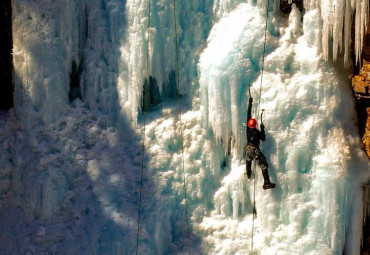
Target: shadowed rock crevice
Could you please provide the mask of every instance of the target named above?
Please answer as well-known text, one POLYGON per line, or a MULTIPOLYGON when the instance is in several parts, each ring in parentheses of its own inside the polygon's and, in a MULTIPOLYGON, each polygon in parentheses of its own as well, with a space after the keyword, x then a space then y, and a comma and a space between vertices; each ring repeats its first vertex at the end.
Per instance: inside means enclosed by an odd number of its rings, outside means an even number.
POLYGON ((69 101, 71 102, 78 98, 81 100, 82 100, 82 96, 80 82, 80 77, 82 70, 82 64, 80 64, 77 68, 77 65, 75 61, 72 61, 72 66, 70 74, 70 82, 69 87, 70 85, 69 97, 69 101))
POLYGON ((155 109, 159 104, 167 99, 175 99, 178 95, 177 90, 176 73, 173 69, 168 76, 168 80, 163 82, 160 90, 157 79, 153 76, 149 76, 149 84, 146 78, 143 85, 143 90, 142 103, 141 107, 142 111, 147 111, 155 109))
POLYGON ((14 103, 13 96, 14 85, 13 84, 13 70, 12 49, 13 45, 12 36, 12 15, 11 0, 2 0, 0 3, 0 38, 1 36, 0 45, 0 82, 1 86, 0 99, 0 110, 8 110, 13 107, 14 103))
POLYGON ((281 0, 280 3, 280 11, 285 17, 285 15, 289 15, 291 11, 292 5, 293 3, 296 4, 296 5, 301 12, 302 12, 304 8, 303 4, 303 0, 292 0, 290 4, 289 2, 291 1, 287 0, 281 0))
MULTIPOLYGON (((365 150, 370 160, 370 23, 367 28, 367 32, 364 37, 364 44, 362 57, 361 68, 358 65, 355 69, 355 75, 352 79, 352 86, 356 100, 356 108, 358 116, 358 120, 359 132, 363 142, 365 150)), ((352 33, 352 39, 354 36, 352 33)))

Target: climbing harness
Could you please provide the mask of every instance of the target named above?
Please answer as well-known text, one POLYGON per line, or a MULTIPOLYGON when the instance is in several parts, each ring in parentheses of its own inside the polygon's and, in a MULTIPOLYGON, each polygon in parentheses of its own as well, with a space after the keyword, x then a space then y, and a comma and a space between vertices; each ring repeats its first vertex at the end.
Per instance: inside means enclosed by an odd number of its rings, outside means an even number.
MULTIPOLYGON (((142 140, 143 138, 142 145, 142 155, 141 164, 140 185, 139 200, 138 219, 137 230, 136 251, 136 255, 138 255, 139 246, 140 232, 141 212, 142 200, 143 178, 144 167, 145 151, 145 146, 146 124, 146 118, 147 118, 146 114, 147 108, 146 110, 147 95, 148 93, 147 88, 149 86, 144 86, 143 107, 144 120, 143 131, 142 140)), ((150 0, 148 0, 148 15, 147 36, 147 50, 146 54, 147 59, 146 68, 146 82, 149 83, 149 38, 150 40, 149 33, 150 23, 151 5, 150 0)))
MULTIPOLYGON (((266 50, 267 30, 269 14, 269 0, 267 0, 266 17, 265 27, 264 36, 264 43, 262 59, 261 78, 259 94, 259 99, 257 109, 257 118, 258 118, 260 106, 262 89, 262 85, 263 79, 264 70, 265 54, 266 50)), ((256 161, 254 164, 254 179, 253 198, 253 211, 252 230, 251 249, 250 255, 254 254, 253 253, 254 233, 254 224, 256 213, 255 195, 256 185, 256 161)), ((262 122, 262 117, 264 109, 263 111, 262 109, 261 118, 261 124, 262 122)), ((250 87, 249 89, 249 94, 250 92, 250 87)))
POLYGON ((180 92, 180 76, 179 71, 178 42, 177 29, 176 8, 176 0, 173 0, 173 4, 174 26, 175 34, 176 66, 176 70, 177 92, 177 99, 179 108, 179 112, 180 134, 181 141, 182 159, 182 163, 183 179, 184 195, 184 199, 186 222, 186 228, 187 246, 188 254, 190 255, 190 246, 189 227, 189 223, 188 208, 187 199, 186 180, 186 176, 184 160, 184 145, 183 141, 184 139, 182 123, 182 109, 179 90, 180 92))
POLYGON ((260 154, 260 150, 256 148, 255 150, 254 148, 254 156, 255 154, 254 158, 256 159, 259 158, 260 154))

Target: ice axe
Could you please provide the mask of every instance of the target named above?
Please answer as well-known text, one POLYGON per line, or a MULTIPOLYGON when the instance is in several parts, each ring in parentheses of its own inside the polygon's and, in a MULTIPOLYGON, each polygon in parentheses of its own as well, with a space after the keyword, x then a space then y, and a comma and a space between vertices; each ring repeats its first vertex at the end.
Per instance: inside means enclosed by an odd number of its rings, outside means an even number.
MULTIPOLYGON (((250 85, 251 86, 249 83, 249 89, 248 87, 249 91, 249 97, 252 98, 251 93, 250 85)), ((247 123, 242 124, 245 126, 247 126, 247 123)), ((247 121, 248 123, 248 118, 247 121)))
POLYGON ((265 110, 266 109, 262 109, 261 112, 261 123, 263 126, 263 114, 265 110))

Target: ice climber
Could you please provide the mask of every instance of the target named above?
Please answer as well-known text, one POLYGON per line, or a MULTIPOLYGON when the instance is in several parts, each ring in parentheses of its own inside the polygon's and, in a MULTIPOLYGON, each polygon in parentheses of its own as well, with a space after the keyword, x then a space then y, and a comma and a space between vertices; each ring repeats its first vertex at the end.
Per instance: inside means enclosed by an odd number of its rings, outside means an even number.
POLYGON ((273 189, 276 185, 270 181, 268 170, 268 164, 266 158, 262 152, 259 147, 260 143, 260 140, 265 141, 265 128, 262 121, 260 127, 261 131, 257 129, 257 123, 256 119, 252 118, 251 114, 252 110, 253 99, 254 98, 250 97, 248 106, 247 119, 248 119, 247 126, 247 145, 245 146, 246 160, 246 174, 249 179, 251 178, 251 167, 253 159, 256 159, 260 168, 261 168, 264 180, 263 189, 273 189))

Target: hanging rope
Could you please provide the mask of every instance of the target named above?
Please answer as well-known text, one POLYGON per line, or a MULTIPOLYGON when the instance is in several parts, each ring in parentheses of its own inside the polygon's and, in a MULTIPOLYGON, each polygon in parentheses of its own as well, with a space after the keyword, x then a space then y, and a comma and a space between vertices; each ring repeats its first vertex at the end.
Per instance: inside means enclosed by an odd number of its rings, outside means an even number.
POLYGON ((146 68, 146 80, 144 84, 143 108, 144 120, 143 131, 142 140, 143 138, 142 145, 142 149, 141 170, 140 183, 139 202, 138 217, 137 232, 136 251, 136 255, 138 255, 139 247, 140 232, 141 214, 142 199, 143 179, 144 166, 145 152, 145 147, 146 125, 146 121, 147 115, 146 117, 147 105, 147 95, 148 93, 147 88, 149 84, 149 34, 150 22, 151 4, 150 0, 148 0, 148 18, 147 33, 147 37, 146 68))
MULTIPOLYGON (((257 109, 257 121, 258 119, 261 99, 262 89, 263 78, 264 70, 265 54, 266 50, 267 32, 269 13, 269 0, 267 0, 266 17, 264 36, 263 59, 262 57, 262 60, 261 77, 259 93, 259 97, 257 109)), ((254 233, 254 224, 256 212, 255 200, 256 180, 256 161, 254 164, 254 179, 253 198, 253 211, 252 230, 251 250, 251 255, 253 254, 254 233)))
POLYGON ((173 11, 174 19, 175 39, 176 61, 176 70, 177 92, 177 98, 179 109, 179 113, 180 133, 181 143, 182 157, 182 161, 183 181, 184 195, 184 199, 186 218, 186 228, 187 244, 188 254, 190 255, 190 247, 189 226, 188 207, 187 200, 186 179, 186 175, 184 161, 184 148, 183 139, 182 116, 182 109, 179 90, 180 92, 180 76, 179 69, 178 44, 177 29, 176 8, 176 0, 173 0, 173 11))

